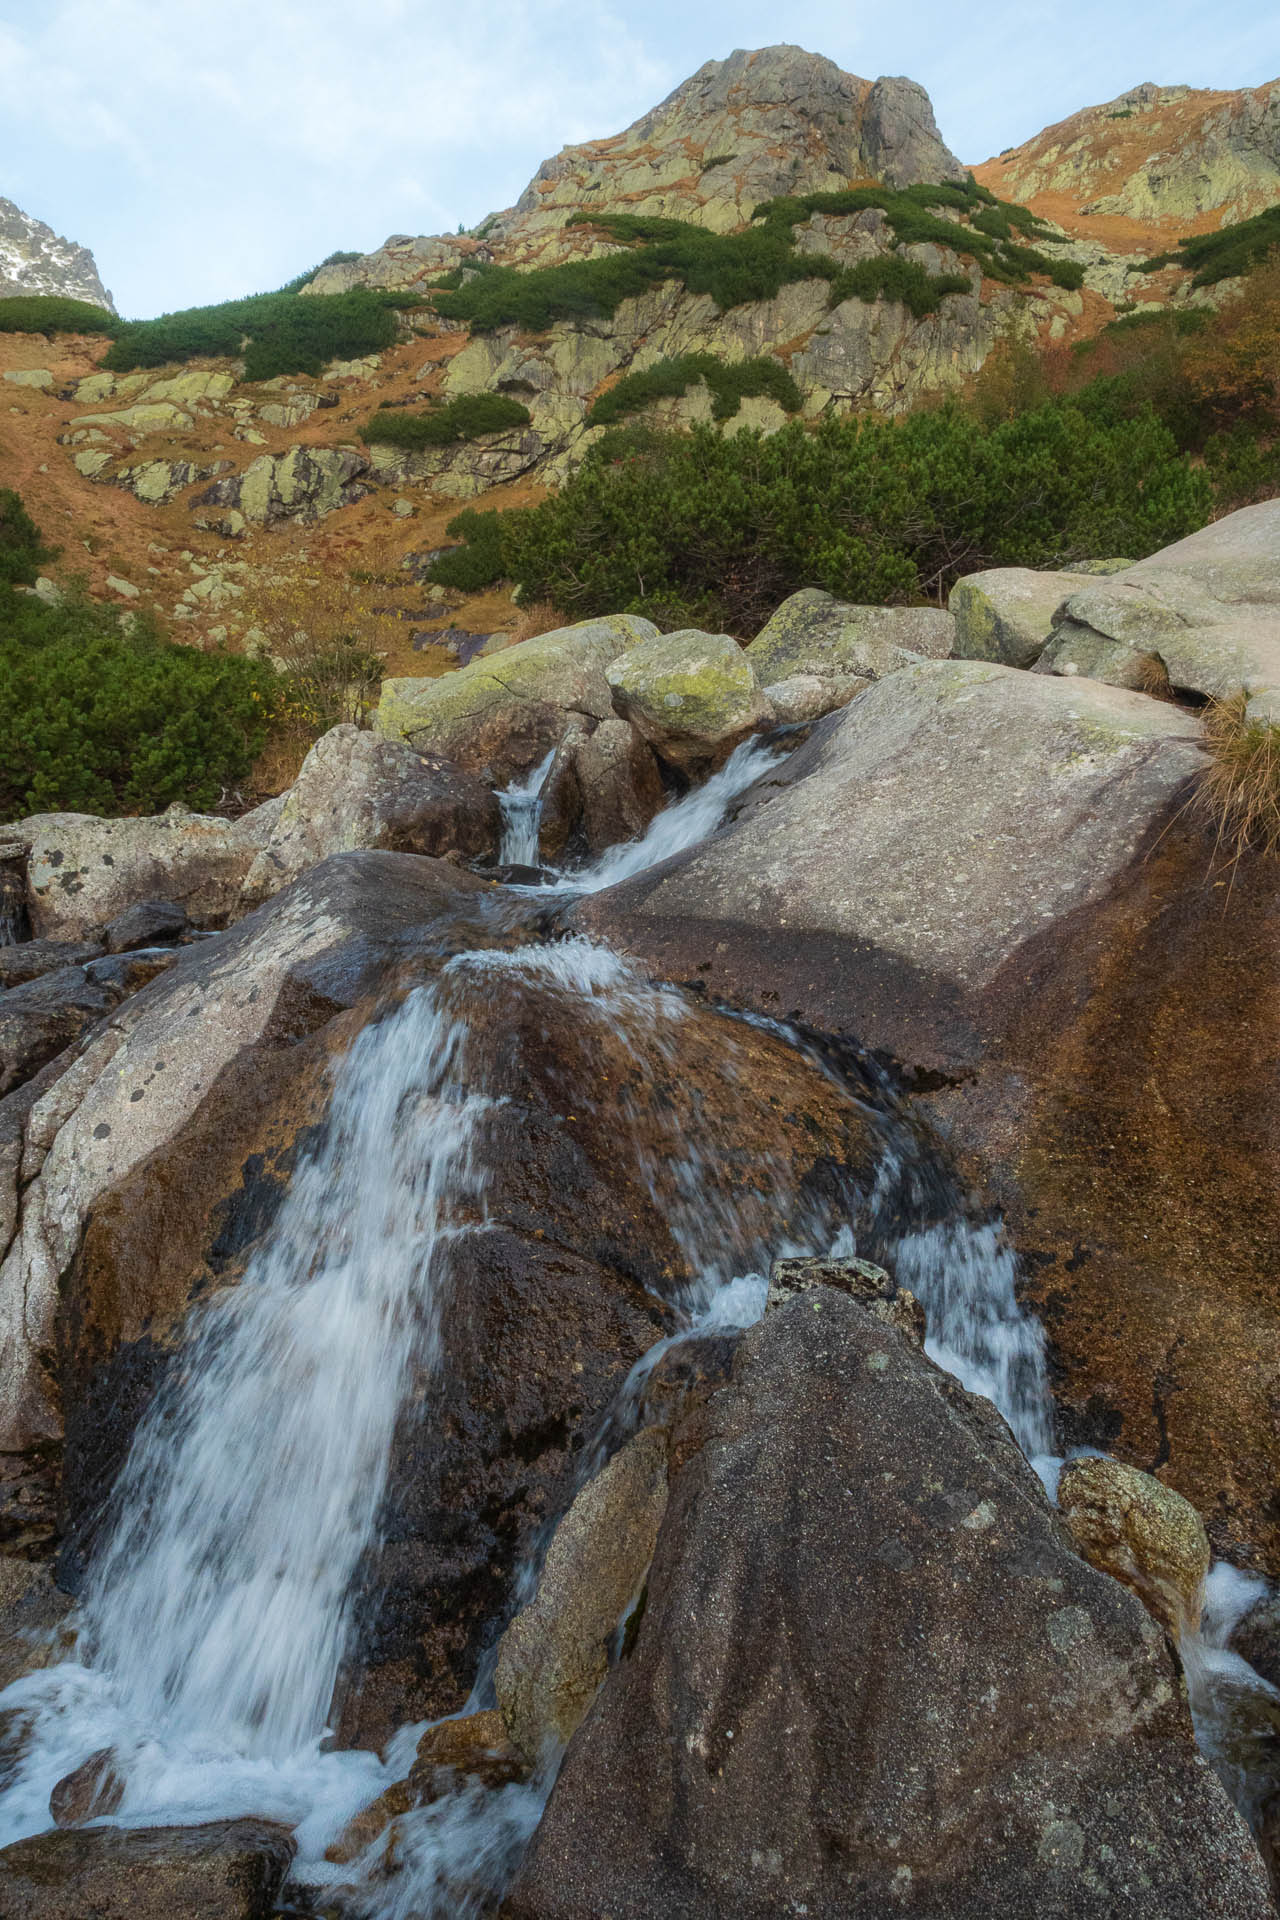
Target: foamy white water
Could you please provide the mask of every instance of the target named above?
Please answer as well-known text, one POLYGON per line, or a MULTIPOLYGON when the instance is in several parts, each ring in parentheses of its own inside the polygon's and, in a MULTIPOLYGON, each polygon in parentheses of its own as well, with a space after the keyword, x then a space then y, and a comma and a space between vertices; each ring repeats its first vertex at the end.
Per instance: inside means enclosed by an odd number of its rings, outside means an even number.
POLYGON ((656 815, 646 833, 638 839, 609 848, 595 863, 576 872, 558 875, 557 889, 576 894, 593 893, 628 879, 693 846, 716 830, 729 806, 757 780, 786 757, 782 751, 766 746, 753 736, 739 745, 719 772, 656 815))
POLYGON ((499 850, 499 863, 503 865, 536 866, 539 860, 539 836, 544 790, 557 754, 554 748, 524 778, 516 780, 497 794, 503 821, 499 850))

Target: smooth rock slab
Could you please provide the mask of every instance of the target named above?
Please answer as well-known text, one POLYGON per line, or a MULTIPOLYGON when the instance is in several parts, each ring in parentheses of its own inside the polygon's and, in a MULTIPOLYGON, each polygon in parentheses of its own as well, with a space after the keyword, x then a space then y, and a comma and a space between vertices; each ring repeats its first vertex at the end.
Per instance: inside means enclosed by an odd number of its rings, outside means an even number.
POLYGON ((826 1289, 802 1295, 744 1335, 729 1382, 673 1433, 673 1480, 636 1639, 575 1738, 506 1908, 514 1920, 763 1920, 798 1913, 850 1919, 1022 1920, 1269 1920, 1268 1879, 1250 1835, 1195 1746, 1177 1665, 1164 1636, 1133 1596, 1078 1558, 999 1416, 854 1302, 826 1289))

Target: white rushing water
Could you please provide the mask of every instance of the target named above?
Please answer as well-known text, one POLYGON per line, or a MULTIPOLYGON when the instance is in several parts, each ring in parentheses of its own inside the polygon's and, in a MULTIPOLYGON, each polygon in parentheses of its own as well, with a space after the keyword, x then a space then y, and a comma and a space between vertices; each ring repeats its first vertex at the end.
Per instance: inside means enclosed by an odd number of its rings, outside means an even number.
POLYGON ((708 780, 659 812, 643 836, 608 849, 599 859, 581 870, 557 875, 557 889, 574 895, 593 893, 627 880, 694 846, 718 829, 728 807, 762 776, 781 763, 786 754, 752 737, 738 745, 724 766, 708 780))
POLYGON ((522 779, 517 779, 497 795, 502 815, 502 829, 498 858, 502 866, 536 866, 539 861, 539 836, 544 790, 557 754, 554 748, 522 779))

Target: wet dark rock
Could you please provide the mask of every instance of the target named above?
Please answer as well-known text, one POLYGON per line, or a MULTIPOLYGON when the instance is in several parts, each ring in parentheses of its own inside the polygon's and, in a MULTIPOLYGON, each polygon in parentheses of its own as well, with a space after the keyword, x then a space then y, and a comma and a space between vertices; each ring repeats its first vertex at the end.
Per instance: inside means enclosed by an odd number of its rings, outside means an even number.
MULTIPOLYGON (((424 976, 455 946, 473 944, 478 934, 467 908, 487 893, 482 882, 441 862, 402 854, 368 852, 333 856, 227 933, 177 950, 163 978, 152 981, 88 1038, 72 1064, 53 1076, 31 1108, 0 1119, 0 1167, 13 1178, 14 1222, 1 1220, 8 1252, 0 1271, 0 1439, 14 1451, 61 1433, 64 1405, 77 1436, 68 1453, 67 1497, 78 1516, 93 1506, 95 1472, 127 1440, 139 1408, 130 1394, 117 1399, 107 1385, 86 1426, 81 1395, 121 1347, 145 1354, 182 1315, 195 1289, 235 1276, 225 1248, 237 1215, 265 1223, 264 1191, 279 1197, 300 1138, 323 1112, 330 1052, 350 1036, 342 1017, 373 994, 395 991, 398 969, 424 976), (48 1373, 56 1347, 59 1380, 48 1373)), ((141 964, 141 957, 113 956, 93 966, 117 968, 141 964)))
POLYGON ((94 1023, 165 966, 168 956, 157 956, 147 961, 108 958, 91 960, 83 966, 62 967, 42 974, 0 995, 0 1096, 19 1086, 76 1040, 94 1023))
POLYGON ((852 1300, 827 1287, 803 1293, 742 1337, 732 1381, 699 1410, 700 1443, 675 1468, 633 1649, 612 1672, 574 1740, 506 1909, 514 1920, 661 1920, 688 1915, 754 1920, 795 1912, 875 1920, 900 1912, 926 1920, 1064 1920, 1265 1918, 1272 1913, 1265 1871, 1249 1833, 1194 1744, 1177 1664, 1163 1634, 1132 1595, 1078 1558, 1001 1418, 852 1300))
POLYGON ((326 1850, 325 1859, 341 1865, 352 1861, 397 1818, 412 1809, 433 1803, 461 1781, 475 1781, 487 1788, 499 1788, 527 1777, 529 1765, 511 1744, 501 1713, 491 1708, 429 1728, 419 1742, 413 1766, 405 1780, 393 1784, 352 1818, 337 1839, 326 1850))
POLYGON ((926 1318, 923 1306, 909 1290, 897 1287, 886 1269, 861 1258, 826 1258, 802 1257, 775 1260, 771 1272, 765 1312, 775 1312, 797 1295, 829 1287, 858 1301, 879 1321, 892 1326, 916 1345, 923 1346, 926 1332, 926 1318))
POLYGON ((1050 679, 954 660, 896 673, 814 728, 806 745, 754 788, 729 826, 686 855, 578 905, 573 922, 613 940, 662 977, 700 981, 717 998, 849 1036, 901 1068, 923 1117, 946 1137, 966 1179, 1002 1210, 1025 1273, 1023 1297, 1046 1324, 1061 1444, 1099 1446, 1175 1487, 1203 1516, 1216 1555, 1280 1573, 1280 1434, 1273 1406, 1280 1300, 1274 1256, 1280 1228, 1280 892, 1275 861, 1250 853, 1226 869, 1185 803, 1199 757, 1194 716, 1136 694, 1063 679, 1053 709, 1035 691, 1050 679))
POLYGON ((198 1827, 121 1830, 108 1828, 56 1831, 19 1842, 0 1851, 0 1911, 7 1920, 176 1920, 269 1920, 295 1851, 287 1829, 269 1822, 247 1819, 198 1827))
POLYGON ((190 921, 183 907, 176 902, 163 900, 141 901, 116 917, 104 928, 103 937, 108 953, 119 953, 146 946, 172 943, 181 939, 190 929, 190 921))
POLYGON ((60 1629, 73 1601, 56 1587, 49 1568, 40 1562, 7 1555, 0 1556, 0 1688, 6 1687, 23 1674, 41 1667, 62 1656, 65 1650, 60 1629))
POLYGON ((57 1828, 78 1827, 93 1819, 109 1815, 117 1810, 124 1795, 125 1779, 116 1767, 114 1751, 105 1747, 91 1755, 72 1772, 56 1783, 50 1795, 50 1813, 57 1828))
POLYGON ((1269 1594, 1248 1611, 1232 1633, 1229 1644, 1232 1650, 1240 1655, 1272 1686, 1280 1690, 1280 1595, 1269 1594))
POLYGON ((49 939, 34 939, 10 946, 0 946, 0 992, 5 992, 34 980, 57 969, 82 965, 89 960, 99 958, 105 949, 99 941, 72 942, 49 939))

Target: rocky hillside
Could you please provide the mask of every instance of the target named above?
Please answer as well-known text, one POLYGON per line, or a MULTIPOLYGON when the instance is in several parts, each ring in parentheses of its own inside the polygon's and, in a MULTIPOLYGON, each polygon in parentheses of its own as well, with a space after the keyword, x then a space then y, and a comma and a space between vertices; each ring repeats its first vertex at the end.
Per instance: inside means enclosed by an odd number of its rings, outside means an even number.
POLYGON ((27 214, 9 199, 0 198, 0 298, 26 294, 62 295, 114 310, 111 294, 103 286, 91 251, 56 234, 47 224, 27 214))
POLYGON ((1143 83, 1106 104, 1085 108, 975 169, 976 177, 998 195, 1022 202, 1071 233, 1125 253, 1143 249, 1150 254, 1184 236, 1207 232, 1261 212, 1280 200, 1280 80, 1253 89, 1222 91, 1143 83))

